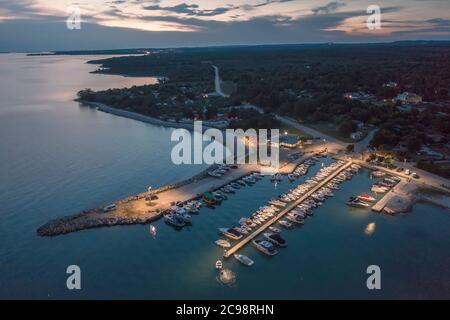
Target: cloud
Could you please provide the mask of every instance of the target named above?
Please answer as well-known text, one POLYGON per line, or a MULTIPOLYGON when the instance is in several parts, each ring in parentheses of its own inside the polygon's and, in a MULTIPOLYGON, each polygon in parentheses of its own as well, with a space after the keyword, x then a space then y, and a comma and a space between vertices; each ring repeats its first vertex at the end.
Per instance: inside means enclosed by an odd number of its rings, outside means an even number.
POLYGON ((335 11, 340 8, 346 6, 346 4, 342 2, 338 1, 332 1, 325 5, 316 7, 312 9, 312 12, 315 14, 328 14, 335 11))
POLYGON ((208 10, 206 9, 200 9, 199 5, 193 4, 182 3, 174 6, 169 6, 151 5, 142 8, 149 11, 165 11, 174 13, 179 14, 184 14, 190 16, 197 16, 210 17, 220 15, 232 10, 235 10, 237 7, 231 5, 224 7, 220 7, 213 9, 208 10))

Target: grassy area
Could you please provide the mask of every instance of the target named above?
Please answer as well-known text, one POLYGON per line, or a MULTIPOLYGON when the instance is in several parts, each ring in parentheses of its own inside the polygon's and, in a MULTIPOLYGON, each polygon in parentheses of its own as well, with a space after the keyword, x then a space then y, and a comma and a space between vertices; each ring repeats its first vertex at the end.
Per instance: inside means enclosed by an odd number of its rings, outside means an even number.
POLYGON ((350 143, 354 143, 356 142, 348 137, 343 136, 338 130, 337 126, 333 124, 329 123, 303 123, 307 126, 317 130, 330 136, 340 140, 344 142, 350 143))
POLYGON ((221 86, 222 92, 226 95, 231 95, 232 93, 236 92, 237 86, 234 82, 230 81, 221 81, 221 86))

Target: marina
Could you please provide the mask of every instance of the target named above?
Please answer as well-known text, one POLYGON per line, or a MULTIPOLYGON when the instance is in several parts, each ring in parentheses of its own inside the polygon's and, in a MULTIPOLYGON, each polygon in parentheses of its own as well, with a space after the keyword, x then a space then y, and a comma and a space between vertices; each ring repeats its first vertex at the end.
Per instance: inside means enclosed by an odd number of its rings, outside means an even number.
MULTIPOLYGON (((149 188, 149 183, 155 189, 195 175, 206 168, 168 166, 170 150, 166 143, 170 138, 171 129, 147 124, 80 107, 73 100, 72 94, 88 83, 111 87, 111 81, 101 81, 106 77, 89 73, 91 66, 76 58, 48 57, 43 65, 36 62, 24 65, 24 78, 35 77, 44 71, 49 74, 63 72, 74 76, 45 82, 36 87, 25 81, 27 96, 8 87, 4 103, 5 109, 24 110, 28 113, 5 111, 0 118, 2 135, 15 143, 3 145, 1 176, 7 187, 0 194, 3 205, 0 254, 6 263, 0 264, 0 298, 83 299, 274 299, 273 292, 280 299, 409 298, 435 298, 450 297, 448 266, 450 254, 450 217, 447 210, 427 203, 417 203, 408 214, 391 216, 345 205, 349 198, 368 193, 378 200, 384 195, 369 193, 376 181, 365 168, 332 191, 334 195, 312 210, 314 214, 301 229, 284 217, 261 233, 278 232, 288 244, 288 248, 276 248, 280 253, 271 258, 251 245, 243 246, 236 254, 244 255, 254 262, 250 268, 234 258, 221 260, 223 273, 217 270, 215 263, 223 257, 225 247, 217 245, 218 228, 235 225, 272 199, 277 199, 315 175, 317 171, 333 162, 331 158, 321 158, 291 182, 285 175, 294 171, 296 163, 283 170, 283 179, 275 184, 268 175, 251 185, 237 182, 248 173, 239 167, 220 177, 208 177, 205 191, 199 182, 177 189, 168 190, 152 202, 162 202, 169 209, 174 201, 188 202, 202 193, 231 184, 235 192, 227 193, 228 199, 213 208, 203 205, 196 213, 189 211, 191 222, 178 231, 165 223, 163 218, 144 225, 134 224, 124 227, 114 222, 111 227, 72 232, 54 239, 36 236, 35 229, 50 220, 94 207, 102 208, 149 188), (367 290, 365 283, 367 275, 362 267, 376 262, 383 267, 383 290, 375 293, 367 290), (68 291, 65 285, 66 267, 75 263, 82 268, 83 290, 68 291), (28 98, 44 97, 45 108, 29 100, 17 105, 9 100, 10 96, 28 98), (56 86, 68 94, 63 98, 52 95, 56 86)), ((6 61, 1 66, 21 70, 25 59, 6 61)), ((98 217, 110 217, 123 210, 119 207, 109 212, 99 212, 98 217)), ((16 83, 18 76, 6 72, 4 83, 16 83)), ((141 199, 139 211, 145 217, 148 201, 141 199)), ((131 203, 122 208, 132 210, 131 203)), ((231 245, 235 240, 225 240, 231 245)))
POLYGON ((333 178, 337 176, 343 171, 352 165, 352 162, 347 162, 349 163, 343 164, 339 167, 322 181, 308 191, 297 200, 290 204, 285 204, 286 208, 281 211, 274 217, 260 227, 224 253, 224 257, 227 258, 234 254, 248 243, 251 242, 255 244, 253 241, 253 239, 263 232, 269 227, 284 217, 284 216, 306 200, 325 185, 329 183, 333 178))

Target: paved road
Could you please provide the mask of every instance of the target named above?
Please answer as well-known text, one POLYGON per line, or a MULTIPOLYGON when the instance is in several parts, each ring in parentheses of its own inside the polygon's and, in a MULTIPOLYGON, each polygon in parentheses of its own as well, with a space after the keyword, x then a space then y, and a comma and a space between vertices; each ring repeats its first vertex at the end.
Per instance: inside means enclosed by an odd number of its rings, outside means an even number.
POLYGON ((335 153, 339 150, 345 149, 348 144, 328 135, 321 132, 312 128, 306 126, 294 120, 287 117, 282 116, 275 114, 275 118, 281 122, 287 125, 297 129, 313 137, 320 139, 329 152, 335 153))
POLYGON ((355 148, 355 152, 359 153, 366 149, 371 141, 374 135, 378 129, 373 129, 375 130, 370 131, 366 137, 362 140, 354 144, 355 148))
POLYGON ((212 67, 214 68, 215 72, 215 90, 218 95, 224 97, 229 97, 229 95, 224 94, 221 88, 221 81, 219 75, 219 71, 218 67, 213 65, 212 67))

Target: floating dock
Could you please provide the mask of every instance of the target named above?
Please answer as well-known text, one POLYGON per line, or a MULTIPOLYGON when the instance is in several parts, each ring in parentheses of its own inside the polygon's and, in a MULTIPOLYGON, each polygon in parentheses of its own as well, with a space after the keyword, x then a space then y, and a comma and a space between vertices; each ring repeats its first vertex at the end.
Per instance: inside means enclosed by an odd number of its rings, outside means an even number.
POLYGON ((239 242, 231 248, 224 253, 224 257, 227 258, 231 256, 260 234, 270 226, 275 223, 282 218, 289 212, 295 208, 304 201, 308 199, 311 195, 328 183, 339 174, 350 166, 354 162, 350 161, 343 165, 325 179, 318 184, 310 190, 297 200, 290 204, 278 214, 256 230, 249 235, 244 238, 239 242))

